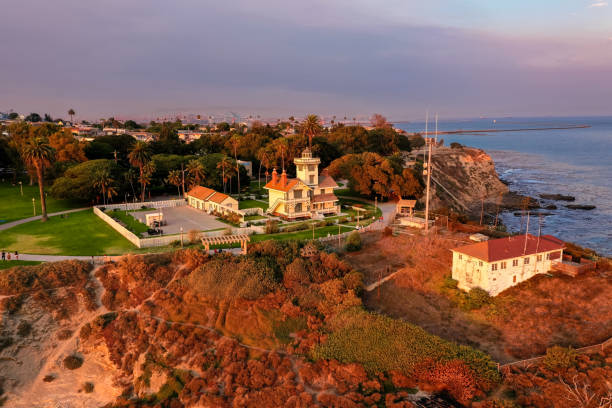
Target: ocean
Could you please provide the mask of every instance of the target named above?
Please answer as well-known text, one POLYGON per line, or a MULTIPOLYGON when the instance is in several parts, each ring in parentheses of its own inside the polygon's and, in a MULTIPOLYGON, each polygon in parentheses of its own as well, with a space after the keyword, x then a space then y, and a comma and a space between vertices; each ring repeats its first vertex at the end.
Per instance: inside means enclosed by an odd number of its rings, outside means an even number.
MULTIPOLYGON (((491 118, 439 121, 438 126, 439 131, 537 128, 542 130, 448 134, 439 135, 447 145, 454 142, 483 149, 494 159, 498 175, 508 183, 511 190, 537 198, 541 194, 562 194, 577 197, 573 203, 543 200, 543 204, 555 204, 559 209, 541 211, 553 214, 542 217, 531 217, 529 232, 537 235, 540 226, 543 234, 551 234, 568 241, 591 248, 606 256, 612 256, 612 117, 551 117, 547 118, 491 118), (566 204, 583 204, 596 206, 595 210, 573 210, 565 208, 566 204), (587 128, 553 129, 573 125, 591 125, 587 128)), ((502 217, 504 224, 512 231, 518 231, 526 221, 510 213, 504 213, 502 217)), ((395 126, 410 132, 424 132, 425 122, 405 123, 396 123, 395 126)), ((434 122, 430 121, 429 130, 433 131, 434 122)))

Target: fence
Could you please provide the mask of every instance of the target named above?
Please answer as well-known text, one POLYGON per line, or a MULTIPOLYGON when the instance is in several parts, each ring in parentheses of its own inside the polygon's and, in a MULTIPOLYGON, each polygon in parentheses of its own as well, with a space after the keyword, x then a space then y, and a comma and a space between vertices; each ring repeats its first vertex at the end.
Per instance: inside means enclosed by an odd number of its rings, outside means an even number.
POLYGON ((183 199, 175 199, 173 200, 156 201, 148 202, 128 203, 107 205, 105 206, 96 206, 99 208, 105 208, 105 210, 121 209, 126 210, 139 210, 143 207, 153 208, 157 209, 161 208, 176 207, 185 206, 187 202, 183 199))
MULTIPOLYGON (((584 347, 573 350, 577 353, 582 354, 586 354, 600 351, 604 351, 608 347, 612 346, 612 337, 607 340, 599 344, 584 347)), ((546 356, 541 356, 532 358, 505 364, 500 366, 500 370, 508 370, 512 367, 516 366, 524 368, 530 365, 544 360, 546 356)))
POLYGON ((94 214, 95 214, 103 220, 108 224, 114 229, 136 246, 140 248, 140 243, 141 239, 133 233, 124 227, 97 207, 93 207, 94 214))

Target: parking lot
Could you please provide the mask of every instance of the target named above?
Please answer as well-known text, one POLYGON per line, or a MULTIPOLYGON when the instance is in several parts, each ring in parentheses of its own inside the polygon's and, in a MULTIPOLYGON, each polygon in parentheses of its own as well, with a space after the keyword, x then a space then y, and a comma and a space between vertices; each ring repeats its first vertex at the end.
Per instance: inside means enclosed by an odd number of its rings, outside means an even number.
POLYGON ((167 224, 161 227, 163 231, 164 235, 179 234, 182 226, 184 233, 193 230, 197 230, 202 231, 230 227, 230 226, 215 219, 217 218, 206 213, 188 206, 183 206, 179 207, 170 207, 157 210, 130 212, 130 214, 144 224, 146 214, 163 213, 163 218, 167 224))

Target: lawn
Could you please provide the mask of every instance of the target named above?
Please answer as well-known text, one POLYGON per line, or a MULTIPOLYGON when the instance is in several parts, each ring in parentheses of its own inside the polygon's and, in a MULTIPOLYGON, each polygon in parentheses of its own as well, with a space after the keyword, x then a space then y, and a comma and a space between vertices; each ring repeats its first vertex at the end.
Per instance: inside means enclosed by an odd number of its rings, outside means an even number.
POLYGON ((21 260, 13 261, 15 260, 8 261, 4 261, 0 260, 0 270, 7 269, 17 266, 34 265, 35 265, 42 263, 38 261, 25 261, 21 260))
POLYGON ((145 232, 147 232, 149 228, 131 215, 127 212, 123 210, 111 210, 106 212, 109 216, 113 218, 122 222, 127 228, 129 230, 141 238, 145 232))
MULTIPOLYGON (((258 242, 270 239, 279 240, 304 240, 313 239, 312 230, 306 230, 288 233, 262 234, 251 235, 251 242, 258 242)), ((338 225, 316 228, 315 231, 315 238, 325 237, 329 235, 338 235, 338 225)), ((341 226, 340 231, 342 233, 355 230, 352 228, 341 226)))
MULTIPOLYGON (((36 216, 41 214, 39 189, 37 185, 31 186, 23 184, 23 196, 21 195, 19 185, 13 186, 9 183, 0 183, 0 223, 8 222, 33 216, 33 209, 32 198, 35 198, 36 212, 36 216)), ((47 195, 47 212, 50 213, 87 206, 87 203, 67 200, 57 200, 47 195)))
POLYGON ((268 207, 268 203, 266 202, 261 201, 257 200, 244 200, 239 202, 239 209, 260 208, 264 209, 265 211, 268 207))
POLYGON ((249 187, 248 192, 252 194, 259 194, 263 195, 268 193, 269 192, 262 187, 265 185, 265 181, 263 180, 262 179, 260 183, 256 180, 252 181, 251 180, 249 187))
POLYGON ((18 250, 23 253, 58 255, 109 255, 120 254, 134 250, 136 247, 124 238, 90 210, 85 210, 69 214, 65 219, 60 216, 50 217, 48 222, 33 221, 19 225, 4 231, 0 235, 0 248, 12 251, 18 250))

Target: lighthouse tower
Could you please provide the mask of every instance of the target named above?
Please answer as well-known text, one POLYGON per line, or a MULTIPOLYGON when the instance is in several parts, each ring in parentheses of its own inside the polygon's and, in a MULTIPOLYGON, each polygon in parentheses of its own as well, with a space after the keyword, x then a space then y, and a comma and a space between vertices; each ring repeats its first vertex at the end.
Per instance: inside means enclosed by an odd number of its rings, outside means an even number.
POLYGON ((308 147, 302 152, 302 156, 293 160, 296 166, 296 174, 297 178, 301 180, 305 184, 311 187, 317 186, 319 183, 319 177, 318 166, 320 163, 320 159, 317 157, 313 157, 312 153, 308 147))

